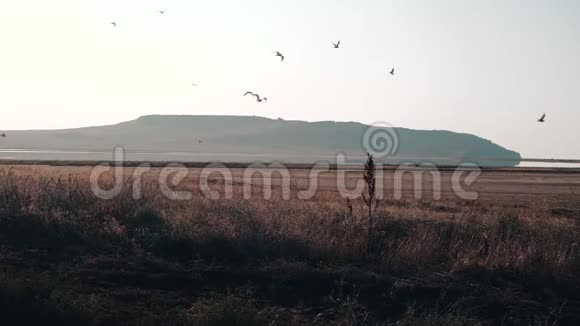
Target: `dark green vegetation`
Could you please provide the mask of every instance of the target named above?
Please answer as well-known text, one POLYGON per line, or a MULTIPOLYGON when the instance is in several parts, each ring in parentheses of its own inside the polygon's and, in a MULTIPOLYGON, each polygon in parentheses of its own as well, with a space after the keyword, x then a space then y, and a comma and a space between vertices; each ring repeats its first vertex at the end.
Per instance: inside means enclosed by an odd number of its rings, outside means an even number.
POLYGON ((332 194, 314 201, 266 201, 257 198, 251 201, 212 201, 197 197, 190 201, 166 200, 151 183, 144 190, 145 199, 134 200, 129 190, 108 201, 95 199, 84 176, 68 177, 63 169, 63 177, 17 174, 4 168, 0 173, 0 317, 3 325, 91 325, 409 325, 578 325, 580 321, 580 286, 579 216, 577 207, 554 207, 534 204, 513 206, 456 202, 430 202, 381 200, 374 216, 372 242, 367 243, 367 210, 362 200, 352 200, 352 212, 344 200, 332 194))
MULTIPOLYGON (((337 152, 344 152, 352 156, 359 155, 364 161, 366 152, 362 147, 364 135, 368 126, 353 122, 314 122, 275 120, 258 117, 228 116, 145 116, 135 120, 107 126, 49 131, 10 131, 8 137, 0 144, 2 148, 23 149, 87 150, 93 153, 67 154, 66 160, 110 160, 113 146, 122 145, 129 151, 142 151, 154 153, 146 156, 133 156, 128 158, 133 160, 200 161, 223 160, 233 162, 261 160, 280 160, 297 163, 318 161, 324 159, 333 161, 337 152), (168 152, 187 152, 202 153, 202 156, 173 155, 168 152), (99 154, 93 151, 106 151, 99 154)), ((481 165, 515 166, 519 163, 520 155, 477 136, 443 131, 396 128, 399 146, 396 155, 399 159, 388 159, 388 163, 410 162, 421 163, 421 158, 430 163, 454 165, 466 161, 477 162, 481 165), (500 160, 496 161, 480 160, 483 158, 500 160)), ((24 160, 44 159, 49 160, 62 159, 62 153, 50 155, 46 153, 13 153, 9 155, 24 160)))

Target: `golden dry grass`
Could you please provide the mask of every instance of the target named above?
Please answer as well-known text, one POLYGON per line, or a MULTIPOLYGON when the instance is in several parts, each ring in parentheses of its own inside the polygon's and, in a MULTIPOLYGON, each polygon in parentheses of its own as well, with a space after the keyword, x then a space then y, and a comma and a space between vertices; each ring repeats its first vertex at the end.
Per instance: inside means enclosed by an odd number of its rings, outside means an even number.
MULTIPOLYGON (((258 191, 250 200, 242 200, 240 185, 235 183, 234 199, 210 200, 202 196, 195 178, 191 177, 177 188, 193 190, 192 200, 176 201, 161 195, 156 183, 158 170, 147 173, 141 199, 132 198, 131 181, 125 181, 124 190, 114 199, 102 200, 95 197, 88 184, 88 168, 52 168, 27 166, 0 170, 0 234, 5 275, 18 275, 21 271, 47 272, 52 281, 70 288, 71 296, 84 298, 82 307, 73 304, 75 313, 114 322, 123 316, 137 316, 146 312, 152 321, 163 317, 163 311, 176 308, 186 322, 224 317, 223 306, 237 301, 231 295, 255 302, 241 310, 253 309, 261 317, 245 322, 291 324, 386 324, 398 321, 404 325, 441 319, 440 324, 567 324, 579 321, 580 293, 579 213, 574 202, 521 200, 516 203, 484 201, 427 201, 382 199, 375 213, 375 236, 368 252, 366 213, 362 200, 354 198, 352 215, 344 198, 332 191, 322 192, 310 200, 282 200, 276 192, 272 200, 264 200, 258 191), (160 304, 158 308, 142 309, 153 303, 160 304), (211 311, 220 316, 204 315, 203 311, 211 311), (136 291, 144 297, 130 294, 136 291)), ((14 278, 5 276, 6 284, 15 283, 14 278)))

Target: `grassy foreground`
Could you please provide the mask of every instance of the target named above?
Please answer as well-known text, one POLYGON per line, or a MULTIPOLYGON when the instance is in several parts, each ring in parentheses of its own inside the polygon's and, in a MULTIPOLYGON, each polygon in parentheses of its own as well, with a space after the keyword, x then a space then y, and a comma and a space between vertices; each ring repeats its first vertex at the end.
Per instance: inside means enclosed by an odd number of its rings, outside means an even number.
POLYGON ((338 195, 329 194, 309 201, 255 198, 212 201, 199 195, 188 201, 168 200, 153 183, 145 185, 142 198, 134 200, 129 186, 112 200, 99 200, 92 194, 87 176, 67 176, 65 168, 62 177, 16 173, 9 169, 0 169, 0 320, 1 324, 39 325, 285 325, 580 325, 580 215, 576 209, 535 203, 512 205, 470 202, 431 202, 382 200, 375 214, 374 236, 369 244, 365 207, 361 200, 352 200, 352 211, 338 195))

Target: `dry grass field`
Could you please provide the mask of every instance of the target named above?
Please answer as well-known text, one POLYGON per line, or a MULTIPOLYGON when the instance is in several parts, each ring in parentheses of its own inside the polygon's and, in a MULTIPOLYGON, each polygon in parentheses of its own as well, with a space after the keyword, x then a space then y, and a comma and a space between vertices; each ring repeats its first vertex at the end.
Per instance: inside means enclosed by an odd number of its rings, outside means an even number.
MULTIPOLYGON (((384 192, 373 215, 375 223, 369 238, 366 206, 360 197, 347 202, 336 189, 337 170, 319 175, 319 190, 311 199, 299 199, 297 193, 311 185, 308 170, 290 170, 290 201, 281 197, 281 177, 273 176, 273 197, 267 201, 259 190, 265 179, 252 179, 255 188, 250 199, 243 199, 242 169, 232 169, 233 198, 213 200, 204 197, 199 187, 200 169, 190 169, 190 174, 173 189, 190 190, 193 198, 179 201, 164 196, 158 185, 160 168, 144 173, 140 195, 134 198, 133 168, 122 170, 125 178, 121 192, 111 200, 98 199, 89 185, 91 167, 5 166, 0 168, 0 316, 23 324, 120 325, 576 325, 580 324, 580 174, 551 171, 485 171, 468 190, 480 193, 477 201, 458 198, 451 189, 451 172, 441 172, 442 200, 433 200, 432 179, 425 175, 422 198, 414 199, 414 178, 406 174, 399 190, 395 185, 393 173, 385 172, 378 184, 384 192), (396 198, 395 191, 400 190, 402 198, 396 198)), ((348 173, 347 186, 353 186, 363 176, 359 170, 348 173)), ((222 189, 225 182, 216 175, 210 178, 211 189, 222 189)), ((110 174, 100 179, 103 186, 112 182, 110 174)))

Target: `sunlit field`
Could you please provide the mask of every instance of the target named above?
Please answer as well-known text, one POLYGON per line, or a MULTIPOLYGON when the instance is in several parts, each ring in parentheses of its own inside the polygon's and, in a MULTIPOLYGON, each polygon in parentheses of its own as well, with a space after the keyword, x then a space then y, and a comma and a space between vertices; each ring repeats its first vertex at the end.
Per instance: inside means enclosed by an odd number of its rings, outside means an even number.
MULTIPOLYGON (((414 199, 412 174, 405 176, 401 198, 395 198, 391 173, 384 173, 383 194, 373 211, 374 223, 369 233, 368 209, 362 198, 345 199, 333 188, 336 171, 320 174, 320 190, 310 199, 299 199, 296 193, 309 187, 309 173, 299 170, 291 172, 289 201, 281 197, 279 178, 274 177, 271 200, 265 199, 261 189, 264 179, 256 178, 250 198, 244 198, 239 169, 233 171, 233 198, 208 199, 199 188, 199 170, 195 170, 173 189, 191 190, 190 200, 172 200, 158 187, 159 168, 144 173, 138 197, 134 192, 133 169, 125 169, 121 193, 108 200, 98 198, 90 188, 90 167, 5 166, 0 173, 0 316, 26 323, 60 324, 213 325, 575 325, 580 322, 580 208, 574 175, 507 173, 500 178, 487 171, 471 189, 481 192, 479 200, 460 199, 449 193, 444 176, 442 198, 435 201, 428 186, 422 198, 414 199)), ((351 172, 346 180, 350 187, 363 177, 361 172, 351 172)), ((208 184, 219 193, 224 181, 215 175, 208 184)), ((113 184, 112 174, 100 178, 101 187, 113 184)), ((425 185, 430 185, 432 180, 425 176, 425 185)))

